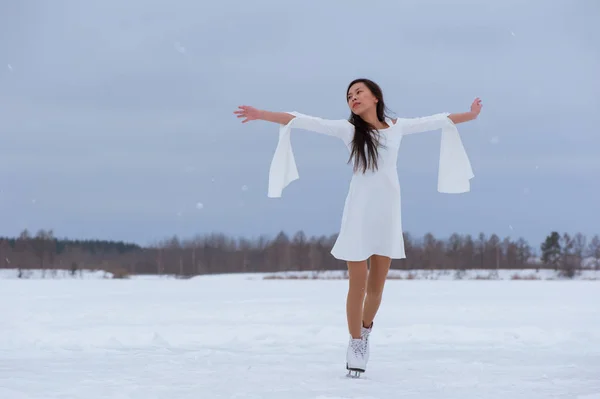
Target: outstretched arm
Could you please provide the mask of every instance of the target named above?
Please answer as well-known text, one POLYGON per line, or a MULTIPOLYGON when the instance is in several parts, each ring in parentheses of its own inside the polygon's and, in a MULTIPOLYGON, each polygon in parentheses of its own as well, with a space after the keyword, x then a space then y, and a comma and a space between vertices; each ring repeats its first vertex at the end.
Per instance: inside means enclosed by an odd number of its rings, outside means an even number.
POLYGON ((447 116, 452 122, 456 124, 470 121, 476 119, 480 112, 482 107, 481 100, 477 97, 471 105, 471 111, 462 113, 454 113, 447 116))
POLYGON ((354 126, 348 121, 344 119, 332 120, 306 115, 296 112, 291 113, 281 112, 274 112, 261 110, 248 106, 240 106, 238 110, 233 112, 240 118, 245 118, 241 123, 245 123, 252 120, 262 120, 277 123, 284 126, 290 124, 291 127, 307 130, 328 135, 337 137, 347 142, 351 139, 354 132, 354 126))
POLYGON ((439 113, 434 115, 423 117, 400 119, 402 132, 406 135, 436 130, 440 128, 450 121, 455 124, 466 122, 477 118, 481 110, 481 100, 478 98, 474 100, 471 106, 471 111, 462 113, 439 113))
POLYGON ((289 123, 295 116, 291 114, 283 112, 273 112, 264 110, 260 110, 250 106, 239 106, 237 111, 234 111, 238 118, 246 118, 241 122, 244 123, 254 120, 261 120, 285 125, 289 123))

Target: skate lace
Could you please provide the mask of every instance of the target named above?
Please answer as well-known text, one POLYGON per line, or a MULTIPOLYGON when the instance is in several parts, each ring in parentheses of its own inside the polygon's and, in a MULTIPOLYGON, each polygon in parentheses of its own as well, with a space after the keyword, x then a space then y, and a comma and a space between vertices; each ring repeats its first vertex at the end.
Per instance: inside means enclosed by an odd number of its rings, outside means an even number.
POLYGON ((366 353, 366 347, 369 343, 369 336, 371 332, 371 330, 369 327, 368 329, 363 327, 361 333, 361 338, 364 342, 365 350, 366 353))
POLYGON ((354 340, 354 338, 351 342, 351 348, 354 354, 358 356, 362 356, 364 357, 366 353, 366 347, 365 342, 361 339, 354 340))
POLYGON ((371 330, 363 327, 361 333, 361 338, 365 340, 366 341, 368 341, 371 330))

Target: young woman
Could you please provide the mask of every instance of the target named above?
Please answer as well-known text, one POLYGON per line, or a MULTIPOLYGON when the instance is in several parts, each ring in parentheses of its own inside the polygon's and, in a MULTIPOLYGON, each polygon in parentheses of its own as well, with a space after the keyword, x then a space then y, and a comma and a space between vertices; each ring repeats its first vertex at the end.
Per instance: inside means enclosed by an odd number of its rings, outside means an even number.
POLYGON ((281 124, 280 141, 271 168, 269 195, 276 198, 285 185, 298 178, 287 132, 293 127, 333 136, 342 140, 347 147, 350 155, 348 162, 353 161, 354 171, 344 208, 339 236, 331 252, 333 256, 347 262, 349 282, 346 304, 347 322, 350 335, 346 358, 346 368, 355 374, 365 371, 369 355, 369 335, 382 299, 383 290, 392 259, 405 258, 404 243, 402 234, 400 189, 397 172, 397 154, 403 135, 442 129, 442 139, 438 186, 439 192, 458 193, 469 191, 469 181, 473 176, 469 162, 455 127, 459 123, 476 119, 483 107, 479 98, 474 99, 469 112, 448 114, 443 113, 421 118, 391 119, 387 116, 382 91, 376 83, 367 79, 356 79, 349 84, 346 93, 346 101, 352 113, 348 120, 328 120, 293 112, 272 112, 241 105, 234 113, 245 123, 256 119, 281 124), (278 189, 274 187, 277 172, 282 181, 278 189))

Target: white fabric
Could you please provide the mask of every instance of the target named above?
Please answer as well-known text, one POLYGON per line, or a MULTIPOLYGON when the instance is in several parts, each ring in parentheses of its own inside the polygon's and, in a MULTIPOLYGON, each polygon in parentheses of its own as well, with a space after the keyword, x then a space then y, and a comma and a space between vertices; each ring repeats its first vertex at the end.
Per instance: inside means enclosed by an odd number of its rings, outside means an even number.
POLYGON ((400 119, 396 122, 402 122, 402 131, 404 135, 409 134, 442 129, 441 137, 440 154, 438 172, 438 191, 442 193, 464 193, 470 191, 470 181, 474 176, 471 165, 463 145, 459 134, 455 124, 448 117, 449 113, 442 113, 434 115, 418 118, 400 119))
MULTIPOLYGON (((402 230, 400 188, 397 171, 397 155, 403 135, 442 129, 438 179, 438 191, 444 193, 464 193, 470 190, 470 179, 474 177, 470 163, 455 125, 448 117, 448 112, 434 115, 418 118, 399 118, 394 122, 388 118, 389 129, 380 129, 380 140, 384 147, 379 149, 379 168, 375 173, 369 170, 364 174, 359 170, 353 175, 345 202, 339 235, 331 252, 337 259, 352 261, 364 260, 373 254, 377 254, 397 259, 405 258, 404 244, 402 230)), ((354 126, 346 120, 328 120, 293 112, 289 113, 295 116, 287 125, 281 125, 279 132, 279 140, 270 166, 268 196, 272 198, 281 197, 284 188, 299 177, 292 149, 290 134, 292 127, 321 133, 340 138, 349 150, 354 133, 354 126)))
POLYGON ((294 155, 292 150, 290 133, 292 128, 298 128, 321 133, 341 138, 347 138, 352 136, 354 127, 346 120, 327 120, 302 114, 297 112, 289 112, 289 114, 296 116, 286 125, 281 125, 279 131, 279 140, 271 163, 269 175, 268 196, 273 198, 277 198, 281 197, 283 189, 299 177, 294 155))

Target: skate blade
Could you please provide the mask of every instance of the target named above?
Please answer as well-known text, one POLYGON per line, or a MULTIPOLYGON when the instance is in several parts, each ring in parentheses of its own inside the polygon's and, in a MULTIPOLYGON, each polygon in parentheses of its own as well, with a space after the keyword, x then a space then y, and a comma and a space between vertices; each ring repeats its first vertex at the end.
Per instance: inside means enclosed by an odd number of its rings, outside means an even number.
POLYGON ((348 378, 355 379, 359 379, 362 373, 361 371, 355 370, 348 370, 348 372, 346 376, 348 378))
POLYGON ((360 378, 361 374, 364 373, 365 370, 354 368, 349 368, 347 364, 346 366, 346 370, 347 368, 348 372, 346 376, 349 378, 360 378))

